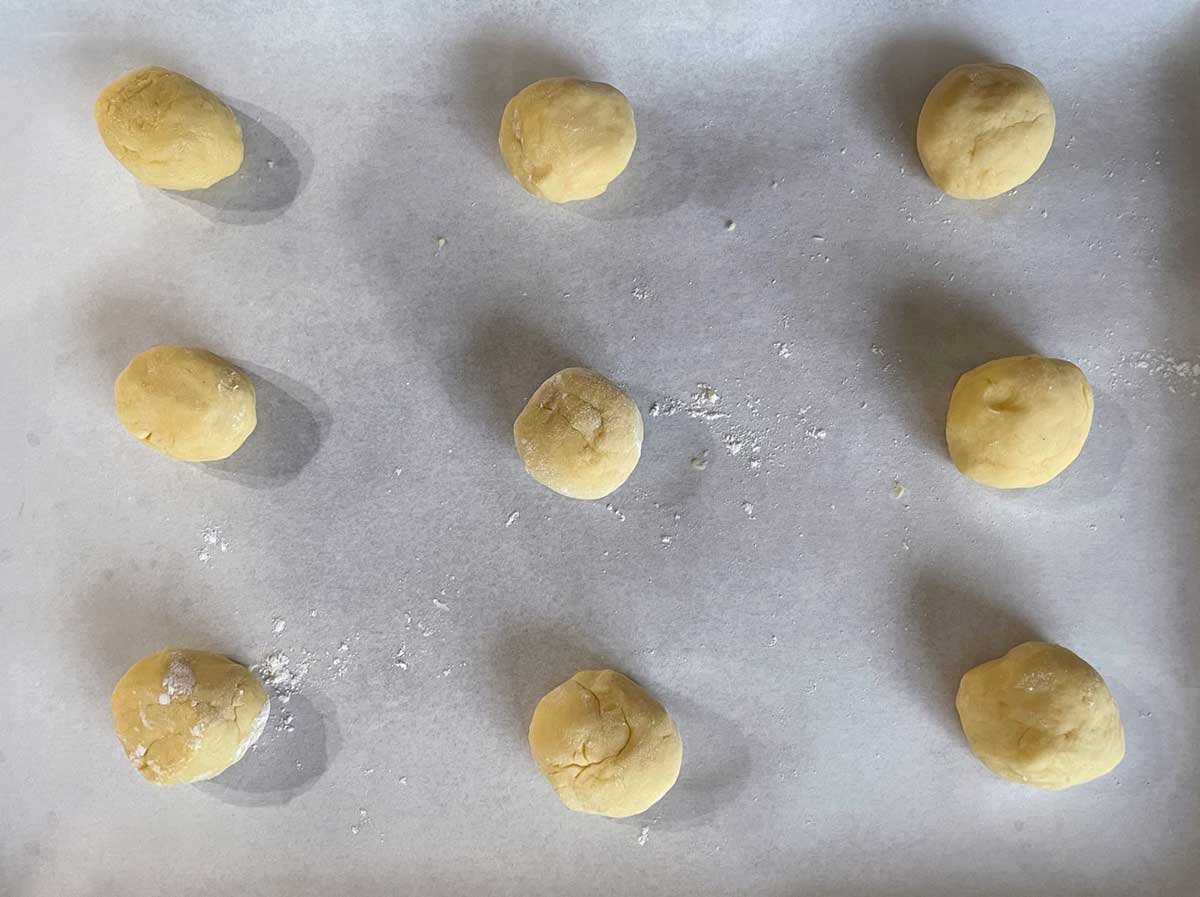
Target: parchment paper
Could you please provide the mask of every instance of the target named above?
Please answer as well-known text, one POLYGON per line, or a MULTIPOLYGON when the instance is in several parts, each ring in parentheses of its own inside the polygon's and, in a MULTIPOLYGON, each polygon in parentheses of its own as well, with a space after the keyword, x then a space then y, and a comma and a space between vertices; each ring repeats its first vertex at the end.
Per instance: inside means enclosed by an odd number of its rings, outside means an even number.
POLYGON ((0 375, 4 384, 0 551, 0 892, 17 897, 88 895, 789 895, 953 897, 1195 894, 1200 867, 1197 517, 1200 357, 1196 207, 1200 22, 1193 3, 320 3, 50 2, 0 8, 0 375), (1129 754, 1112 776, 1060 794, 996 780, 967 751, 952 705, 961 672, 1035 635, 1072 647, 1105 675, 1123 711, 1129 754), (208 785, 155 790, 130 769, 111 730, 108 695, 135 659, 169 645, 215 650, 253 664, 280 650, 301 680, 252 755, 208 785), (644 817, 618 821, 569 813, 530 760, 524 734, 536 699, 578 669, 615 666, 658 694, 680 725, 686 753, 679 785, 644 817), (972 484, 949 465, 940 432, 957 374, 992 357, 1032 350, 1080 363, 1096 389, 1096 423, 1080 461, 1044 489, 1002 494, 972 484), (1011 195, 977 204, 941 197, 914 155, 915 120, 926 91, 950 66, 979 59, 1018 63, 1043 79, 1058 109, 1056 144, 1039 174, 1011 195), (176 195, 139 186, 106 152, 95 131, 91 103, 109 79, 145 63, 178 69, 225 96, 243 118, 249 155, 241 174, 207 193, 176 195), (597 201, 558 207, 525 195, 501 167, 495 133, 505 100, 533 79, 566 73, 615 83, 635 106, 640 139, 629 170, 597 201), (138 350, 168 342, 202 345, 246 365, 260 390, 260 431, 228 463, 181 465, 135 444, 112 413, 112 380, 138 350), (632 479, 606 502, 570 502, 525 477, 511 445, 511 421, 544 377, 579 362, 623 383, 647 416, 645 453, 632 479))

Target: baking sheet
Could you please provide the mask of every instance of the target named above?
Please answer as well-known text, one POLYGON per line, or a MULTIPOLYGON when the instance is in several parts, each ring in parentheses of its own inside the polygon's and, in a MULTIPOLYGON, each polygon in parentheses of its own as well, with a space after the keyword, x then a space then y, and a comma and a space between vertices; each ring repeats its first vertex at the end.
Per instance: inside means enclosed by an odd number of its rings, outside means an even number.
POLYGON ((1196 310, 1198 16, 1192 3, 398 3, 296 4, 49 2, 0 9, 1 374, 5 383, 0 571, 0 892, 17 897, 112 894, 459 894, 1194 895, 1200 867, 1196 572, 1200 315, 1196 310), (1098 667, 1113 688, 1127 729, 1128 757, 1112 776, 1062 794, 1041 793, 993 779, 965 749, 951 703, 959 674, 1032 635, 1067 644, 1098 667), (108 691, 130 662, 167 644, 217 650, 251 663, 282 651, 298 681, 253 755, 210 784, 158 791, 131 772, 110 729, 108 691), (647 815, 618 822, 568 813, 528 758, 524 731, 537 698, 578 668, 618 667, 658 694, 679 722, 686 753, 679 785, 647 815), (1077 361, 1096 388, 1096 423, 1081 460, 1045 489, 997 495, 958 476, 945 457, 939 429, 953 378, 984 359, 1031 349, 1077 361), (952 65, 981 58, 1019 63, 1044 80, 1059 112, 1055 146, 1039 175, 1010 195, 980 204, 940 197, 912 150, 916 115, 928 87, 952 65), (243 118, 250 156, 238 178, 205 194, 173 195, 139 186, 103 150, 90 115, 95 93, 118 73, 152 62, 185 72, 225 96, 243 118), (573 73, 616 83, 635 106, 640 138, 630 169, 597 201, 558 207, 527 197, 501 168, 494 137, 503 102, 528 81, 573 73), (235 459, 185 466, 138 447, 114 420, 110 384, 136 351, 164 341, 203 345, 246 364, 260 391, 260 429, 235 459), (607 502, 568 502, 527 479, 511 449, 510 422, 541 379, 569 363, 587 363, 626 385, 647 416, 645 454, 633 478, 607 502))

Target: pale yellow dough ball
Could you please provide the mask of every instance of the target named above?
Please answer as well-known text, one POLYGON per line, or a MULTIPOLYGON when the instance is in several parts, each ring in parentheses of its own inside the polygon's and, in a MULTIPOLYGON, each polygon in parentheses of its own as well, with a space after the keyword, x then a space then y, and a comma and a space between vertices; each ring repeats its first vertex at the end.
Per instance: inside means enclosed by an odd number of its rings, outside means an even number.
POLYGON ((962 473, 981 484, 999 488, 1036 487, 1054 478, 1078 457, 1089 433, 1093 417, 1093 394, 1084 372, 1070 362, 1030 355, 1005 358, 988 362, 962 375, 952 391, 946 423, 946 438, 951 460, 962 473))
POLYGON ((233 111, 212 92, 181 74, 153 66, 126 73, 103 89, 95 104, 95 118, 102 139, 113 156, 140 181, 154 187, 173 190, 203 189, 237 172, 244 159, 242 130, 233 111))
POLYGON ((118 417, 125 428, 142 442, 179 461, 212 461, 226 458, 240 447, 256 426, 255 390, 248 376, 233 364, 207 350, 171 345, 152 347, 136 356, 119 376, 115 385, 115 400, 118 417))
POLYGON ((550 78, 528 85, 509 101, 503 113, 499 137, 502 158, 514 178, 528 193, 558 203, 587 199, 602 194, 629 163, 637 138, 632 108, 623 93, 607 84, 570 78, 550 78))
POLYGON ((947 195, 968 199, 987 199, 1008 191, 1030 179, 1043 163, 1051 147, 1055 129, 1055 114, 1049 95, 1039 80, 1027 71, 1012 65, 980 63, 960 66, 950 71, 933 87, 921 110, 917 131, 917 149, 923 165, 930 178, 947 195))
POLYGON ((682 744, 677 727, 665 709, 638 684, 614 670, 581 671, 546 695, 536 706, 528 735, 534 760, 565 805, 572 810, 613 817, 625 817, 641 813, 662 798, 676 782, 682 763, 682 744))
POLYGON ((643 421, 637 405, 622 390, 598 373, 584 368, 569 368, 554 374, 538 388, 514 423, 514 438, 517 451, 528 473, 540 483, 565 496, 581 499, 596 499, 606 496, 624 483, 638 463, 643 439, 643 421))
POLYGON ((1012 649, 1004 656, 976 667, 963 676, 955 702, 969 747, 990 770, 1008 780, 1049 790, 1059 790, 1085 783, 1110 772, 1121 762, 1125 751, 1123 728, 1113 696, 1099 673, 1071 651, 1057 645, 1041 642, 1027 642, 1012 649))
POLYGON ((237 762, 262 734, 269 714, 270 700, 262 684, 247 668, 223 656, 201 651, 169 648, 139 660, 119 680, 111 696, 115 731, 131 763, 149 781, 163 786, 209 780, 237 762))

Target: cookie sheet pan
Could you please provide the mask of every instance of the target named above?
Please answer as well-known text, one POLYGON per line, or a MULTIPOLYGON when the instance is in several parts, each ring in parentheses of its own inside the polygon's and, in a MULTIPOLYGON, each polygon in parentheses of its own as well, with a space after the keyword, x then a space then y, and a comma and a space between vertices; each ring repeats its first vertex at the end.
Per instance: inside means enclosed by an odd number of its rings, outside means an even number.
POLYGON ((0 514, 0 892, 15 897, 170 893, 192 895, 786 895, 955 897, 1195 895, 1200 868, 1197 516, 1200 367, 1198 117, 1200 22, 1194 3, 630 3, 135 3, 50 1, 0 7, 0 373, 6 386, 0 514), (1063 793, 1044 793, 995 779, 966 750, 952 702, 960 673, 1032 636, 1067 644, 1110 682, 1127 727, 1128 757, 1110 777, 1063 793), (155 790, 128 768, 110 727, 108 692, 129 663, 171 644, 219 651, 273 669, 277 694, 266 736, 242 763, 206 785, 155 790), (686 757, 678 786, 645 816, 617 821, 566 812, 531 763, 524 734, 536 700, 576 669, 617 667, 657 694, 679 722, 686 757), (940 430, 956 375, 988 358, 1031 351, 1076 361, 1096 389, 1095 427, 1079 461, 1046 488, 1005 494, 971 484, 948 463, 940 430), (1013 62, 1038 74, 1056 102, 1058 134, 1042 171, 1011 194, 978 204, 943 197, 924 175, 913 146, 922 97, 950 66, 978 59, 1013 62), (91 121, 94 96, 112 78, 144 63, 170 66, 221 93, 242 117, 249 157, 237 177, 205 193, 171 194, 139 186, 106 152, 91 121), (596 201, 557 207, 524 194, 501 167, 495 133, 505 100, 531 80, 566 73, 615 83, 634 104, 640 138, 629 170, 596 201), (135 352, 162 342, 204 346, 244 364, 259 388, 259 432, 227 463, 181 465, 135 444, 113 416, 112 381, 135 352), (566 501, 524 476, 511 445, 511 420, 544 377, 569 364, 591 365, 626 386, 646 416, 645 455, 631 480, 606 501, 566 501))

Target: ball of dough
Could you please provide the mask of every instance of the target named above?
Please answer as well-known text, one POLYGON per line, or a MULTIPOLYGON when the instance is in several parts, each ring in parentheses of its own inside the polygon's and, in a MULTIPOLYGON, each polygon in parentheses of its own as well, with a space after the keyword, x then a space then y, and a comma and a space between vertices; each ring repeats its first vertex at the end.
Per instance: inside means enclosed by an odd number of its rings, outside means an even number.
POLYGON ((554 374, 539 387, 514 423, 514 438, 518 454, 529 474, 540 483, 565 496, 582 499, 596 499, 606 496, 624 483, 638 463, 643 439, 643 423, 639 409, 630 397, 599 373, 583 368, 569 368, 554 374))
POLYGON ((529 85, 509 101, 503 113, 499 137, 502 158, 516 181, 531 194, 558 203, 587 199, 600 195, 627 166, 637 140, 633 112, 625 95, 608 84, 568 78, 550 78, 529 85))
POLYGON ((981 484, 1001 488, 1036 487, 1054 478, 1075 460, 1087 439, 1094 414, 1092 390, 1082 370, 1067 361, 1028 355, 992 360, 960 376, 951 396, 946 425, 946 438, 951 459, 962 473, 981 484))
POLYGON ((968 671, 962 678, 955 703, 970 748, 989 769, 1008 780, 1050 790, 1060 790, 1090 781, 1111 771, 1124 757, 1124 734, 1115 700, 1099 673, 1078 656, 1063 647, 1042 642, 1027 642, 1012 649, 1005 655, 968 671))
POLYGON ((917 131, 917 150, 927 174, 942 191, 951 196, 968 199, 986 199, 1004 193, 1027 181, 1040 167, 1050 150, 1055 130, 1055 114, 1049 95, 1039 80, 1029 72, 1008 64, 969 64, 952 69, 931 90, 920 113, 917 131))
POLYGON ((130 761, 144 777, 155 784, 168 785, 188 783, 211 779, 238 761, 263 732, 269 713, 270 701, 262 684, 247 668, 220 655, 187 649, 166 649, 137 661, 120 679, 111 695, 115 731, 130 761))
POLYGON ((129 72, 102 89, 93 110, 100 135, 112 155, 140 181, 154 187, 173 190, 203 189, 235 173, 242 164, 244 151, 241 127, 231 109, 207 89, 179 73, 152 66, 129 72))
POLYGON ((528 736, 534 760, 568 809, 612 817, 625 817, 641 813, 661 799, 676 782, 682 762, 682 744, 677 727, 665 709, 639 685, 616 671, 581 671, 546 695, 536 706, 528 736))
POLYGON ((144 443, 179 461, 212 461, 226 458, 240 447, 256 426, 256 404, 254 387, 246 374, 228 361, 203 349, 164 345, 146 350, 134 358, 116 380, 115 398, 118 417, 127 430, 144 443))

